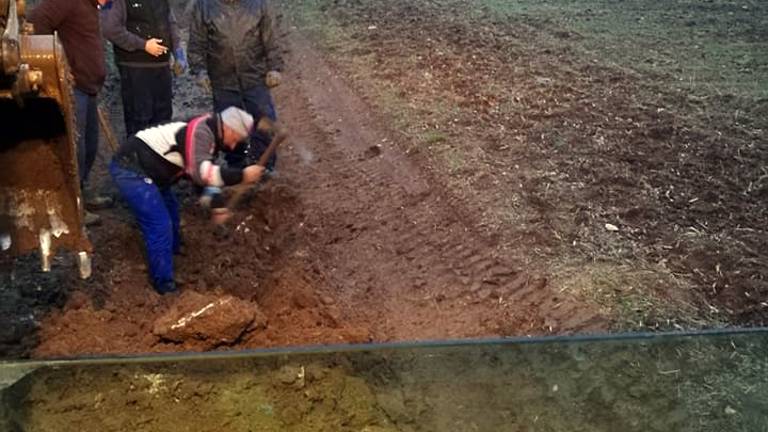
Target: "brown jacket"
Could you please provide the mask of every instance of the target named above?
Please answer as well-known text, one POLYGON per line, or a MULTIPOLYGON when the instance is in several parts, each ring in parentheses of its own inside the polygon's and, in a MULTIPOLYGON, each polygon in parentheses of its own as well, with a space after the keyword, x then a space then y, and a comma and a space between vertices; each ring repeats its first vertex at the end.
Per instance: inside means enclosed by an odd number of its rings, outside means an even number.
POLYGON ((69 64, 75 79, 75 87, 84 92, 91 95, 97 94, 104 83, 106 72, 103 44, 100 30, 98 4, 96 0, 44 0, 28 14, 28 19, 34 26, 36 34, 52 34, 57 31, 62 42, 69 64))

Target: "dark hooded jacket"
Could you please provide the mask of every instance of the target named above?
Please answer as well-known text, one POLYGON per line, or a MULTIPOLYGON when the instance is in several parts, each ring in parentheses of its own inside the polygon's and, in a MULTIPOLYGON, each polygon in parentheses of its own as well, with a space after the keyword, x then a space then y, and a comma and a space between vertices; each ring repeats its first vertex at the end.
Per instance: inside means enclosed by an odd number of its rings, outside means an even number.
POLYGON ((188 49, 190 67, 193 74, 206 69, 214 89, 242 91, 264 84, 265 76, 268 71, 274 70, 282 71, 283 63, 279 50, 275 43, 274 26, 274 15, 269 0, 196 0, 191 19, 188 49))

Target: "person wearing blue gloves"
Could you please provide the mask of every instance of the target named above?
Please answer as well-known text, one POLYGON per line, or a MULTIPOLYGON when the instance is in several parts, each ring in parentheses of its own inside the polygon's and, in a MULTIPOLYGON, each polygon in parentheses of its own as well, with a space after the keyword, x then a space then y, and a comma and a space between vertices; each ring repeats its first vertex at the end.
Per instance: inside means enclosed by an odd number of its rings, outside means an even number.
MULTIPOLYGON (((200 187, 222 187, 240 184, 254 184, 260 180, 264 169, 257 164, 242 168, 217 165, 219 151, 232 151, 252 133, 254 119, 250 114, 236 107, 230 107, 218 113, 206 114, 195 118, 188 122, 172 122, 144 129, 129 138, 116 152, 109 166, 109 171, 121 195, 131 210, 142 232, 145 244, 151 281, 154 288, 160 295, 177 291, 173 268, 173 255, 179 252, 181 242, 180 235, 179 205, 170 187, 184 176, 200 187)), ((222 195, 216 194, 210 202, 212 223, 219 224, 225 221, 230 213, 222 195)))
POLYGON ((101 7, 101 24, 103 36, 113 44, 115 60, 119 70, 126 132, 128 137, 148 126, 169 121, 172 117, 172 77, 170 65, 172 53, 175 69, 182 73, 187 67, 187 58, 181 45, 175 18, 168 0, 112 0, 107 7, 101 7))

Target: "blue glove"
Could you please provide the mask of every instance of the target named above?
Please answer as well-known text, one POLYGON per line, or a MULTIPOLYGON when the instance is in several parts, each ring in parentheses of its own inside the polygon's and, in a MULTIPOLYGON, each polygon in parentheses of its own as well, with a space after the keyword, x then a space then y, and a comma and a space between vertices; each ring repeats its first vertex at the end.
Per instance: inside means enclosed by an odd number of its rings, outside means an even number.
POLYGON ((222 194, 222 189, 218 187, 210 186, 206 186, 203 190, 200 196, 199 201, 200 205, 206 208, 210 208, 214 199, 220 198, 221 192, 222 194))
POLYGON ((174 53, 174 57, 176 68, 180 69, 181 72, 188 70, 188 64, 185 53, 182 47, 180 47, 175 49, 174 53))

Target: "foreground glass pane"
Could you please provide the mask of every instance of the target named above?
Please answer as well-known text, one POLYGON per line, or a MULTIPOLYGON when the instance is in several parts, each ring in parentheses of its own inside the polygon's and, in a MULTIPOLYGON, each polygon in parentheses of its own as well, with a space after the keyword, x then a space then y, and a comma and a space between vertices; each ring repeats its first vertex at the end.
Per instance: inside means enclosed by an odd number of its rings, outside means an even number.
POLYGON ((316 351, 243 353, 232 355, 193 355, 157 358, 35 363, 3 363, 0 367, 1 386, 0 431, 371 431, 768 431, 768 331, 755 331, 746 333, 685 335, 579 340, 561 339, 372 347, 321 348, 316 351))

